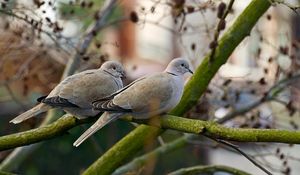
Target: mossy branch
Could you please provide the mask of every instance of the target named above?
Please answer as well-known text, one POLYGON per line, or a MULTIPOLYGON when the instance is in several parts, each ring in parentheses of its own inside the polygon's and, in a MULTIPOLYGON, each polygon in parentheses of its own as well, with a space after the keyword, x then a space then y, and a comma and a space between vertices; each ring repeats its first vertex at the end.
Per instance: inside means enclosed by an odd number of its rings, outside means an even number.
MULTIPOLYGON (((211 138, 224 140, 242 142, 270 142, 294 144, 300 144, 300 131, 293 131, 273 129, 255 129, 251 128, 247 129, 239 128, 229 128, 211 121, 205 121, 185 118, 168 115, 169 116, 162 116, 161 121, 159 125, 164 129, 171 129, 183 132, 198 134, 200 134, 211 138)), ((150 138, 149 136, 145 139, 145 135, 160 133, 161 129, 160 131, 157 127, 151 126, 147 126, 143 125, 140 127, 144 130, 139 129, 138 132, 131 132, 128 137, 125 137, 112 147, 112 149, 106 153, 82 174, 88 175, 91 174, 111 174, 114 169, 113 168, 120 165, 125 162, 125 160, 121 161, 117 158, 122 157, 126 154, 128 156, 133 156, 127 154, 135 154, 139 150, 137 146, 135 147, 131 146, 123 147, 123 144, 129 145, 129 141, 133 145, 138 145, 146 142, 144 141, 150 138), (145 132, 149 130, 149 127, 154 130, 155 128, 155 133, 151 132, 145 132), (99 166, 107 167, 98 172, 98 169, 99 166), (104 161, 111 157, 115 157, 109 161, 104 161), (130 150, 134 147, 134 151, 130 150), (130 140, 134 138, 134 141, 130 140)), ((180 146, 180 144, 184 144, 184 140, 180 140, 178 145, 175 146, 180 146)), ((148 154, 156 154, 157 150, 155 152, 151 152, 148 154)), ((142 156, 141 160, 142 162, 144 158, 142 156)), ((146 153, 146 158, 149 157, 146 153)), ((159 152, 163 150, 158 150, 159 152)))
POLYGON ((0 139, 0 151, 31 144, 54 138, 58 136, 66 134, 68 130, 80 124, 92 121, 94 119, 79 120, 74 117, 69 115, 65 115, 56 121, 51 124, 39 127, 39 128, 34 129, 22 132, 9 135, 1 136, 0 139))
MULTIPOLYGON (((182 132, 187 133, 200 134, 208 137, 230 141, 245 142, 270 142, 294 144, 300 144, 300 131, 294 131, 274 129, 255 129, 251 128, 247 129, 243 128, 229 128, 215 122, 184 118, 170 115, 161 116, 160 122, 151 126, 142 124, 140 127, 142 132, 132 132, 120 141, 125 140, 130 141, 128 140, 134 139, 133 143, 145 144, 145 140, 154 137, 162 131, 160 128, 176 130, 182 132), (145 132, 150 127, 154 132, 145 132)), ((94 119, 77 120, 74 116, 66 115, 53 123, 45 126, 27 131, 0 137, 0 151, 10 149, 15 147, 27 145, 54 138, 61 135, 66 134, 68 130, 78 125, 94 121, 94 119)), ((115 151, 122 152, 116 154, 125 154, 127 149, 134 149, 130 147, 122 149, 114 146, 115 151), (118 151, 120 149, 123 151, 118 151)), ((133 122, 143 123, 147 124, 149 120, 133 120, 133 122)), ((112 164, 111 161, 106 163, 112 164)))
POLYGON ((163 145, 148 153, 136 158, 127 164, 119 168, 115 171, 114 171, 113 175, 121 175, 130 173, 131 174, 138 174, 138 171, 143 168, 148 161, 159 157, 173 151, 178 149, 184 146, 188 143, 188 140, 192 138, 195 135, 187 134, 183 136, 168 143, 164 144, 163 145))
MULTIPOLYGON (((196 104, 199 99, 206 89, 209 83, 214 76, 218 70, 227 60, 231 54, 243 39, 249 35, 252 29, 258 20, 267 10, 271 6, 269 0, 252 0, 252 1, 236 20, 230 28, 226 32, 220 40, 215 52, 213 62, 209 61, 210 57, 210 53, 205 57, 201 64, 196 70, 193 76, 186 86, 183 96, 180 102, 177 106, 170 114, 181 116, 187 111, 194 105, 196 104)), ((124 154, 126 156, 116 158, 108 155, 114 155, 113 152, 118 151, 132 147, 141 149, 143 146, 143 142, 135 142, 135 140, 141 138, 135 138, 129 139, 126 135, 123 139, 116 144, 109 150, 90 167, 83 174, 110 174, 117 168, 125 161, 133 157, 135 152, 124 154), (105 167, 103 162, 109 162, 113 159, 115 163, 110 165, 110 170, 108 170, 108 167, 105 167), (103 169, 106 169, 106 172, 102 172, 103 169), (117 150, 117 148, 121 150, 117 150)), ((157 132, 157 130, 149 126, 146 129, 144 125, 143 127, 139 127, 134 130, 129 134, 146 133, 155 133, 158 135, 162 132, 157 132)))
POLYGON ((167 175, 189 175, 207 173, 209 174, 217 172, 224 172, 229 173, 233 175, 252 175, 246 172, 235 168, 222 165, 213 165, 211 166, 196 166, 187 168, 183 168, 173 172, 172 172, 167 175))
POLYGON ((251 30, 254 26, 258 20, 265 12, 270 6, 269 0, 253 0, 248 6, 236 20, 233 24, 226 32, 220 40, 217 48, 214 55, 213 62, 210 62, 210 53, 205 57, 200 65, 196 70, 190 81, 188 83, 185 88, 185 90, 180 102, 171 112, 171 114, 180 116, 184 114, 188 110, 196 104, 201 96, 205 91, 209 83, 219 69, 227 60, 234 50, 244 38, 250 35, 251 30))

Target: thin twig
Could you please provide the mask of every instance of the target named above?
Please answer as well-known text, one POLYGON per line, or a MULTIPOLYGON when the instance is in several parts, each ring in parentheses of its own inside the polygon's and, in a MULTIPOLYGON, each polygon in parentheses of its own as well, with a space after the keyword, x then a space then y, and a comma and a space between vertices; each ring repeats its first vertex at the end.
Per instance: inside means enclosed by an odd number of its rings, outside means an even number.
POLYGON ((31 62, 42 54, 39 53, 36 53, 33 55, 25 61, 22 65, 18 70, 16 74, 7 80, 0 81, 0 86, 6 85, 4 86, 6 86, 11 83, 24 77, 27 73, 28 67, 31 62))
POLYGON ((214 37, 213 43, 214 41, 216 44, 212 49, 210 56, 210 63, 213 62, 214 57, 217 46, 218 41, 219 37, 221 31, 218 28, 218 27, 220 24, 220 23, 224 21, 225 23, 225 19, 229 13, 232 9, 233 3, 234 5, 234 0, 230 0, 229 4, 226 9, 224 13, 219 21, 219 22, 215 30, 214 37))
POLYGON ((238 152, 246 158, 251 162, 257 167, 259 168, 267 174, 270 175, 272 175, 272 173, 268 171, 268 170, 258 163, 257 164, 256 160, 246 153, 244 152, 240 149, 239 148, 238 146, 226 141, 219 139, 208 137, 206 138, 209 138, 217 142, 227 146, 230 147, 238 152))
MULTIPOLYGON (((52 33, 42 29, 39 29, 39 31, 40 32, 46 35, 54 42, 57 47, 63 50, 68 53, 68 51, 67 51, 62 47, 60 45, 57 40, 57 36, 52 33)), ((0 9, 0 13, 3 13, 4 14, 18 19, 21 20, 30 25, 32 25, 32 24, 29 20, 24 17, 18 15, 12 12, 6 10, 0 9)), ((38 30, 38 29, 34 28, 32 29, 37 30, 38 30)), ((62 37, 61 34, 60 37, 62 37)))
POLYGON ((280 100, 276 99, 277 95, 281 92, 289 85, 300 79, 300 74, 298 74, 291 77, 281 80, 271 87, 265 95, 258 100, 252 103, 251 104, 237 110, 231 112, 227 114, 223 117, 217 120, 218 123, 223 123, 229 120, 230 120, 236 116, 241 115, 257 107, 266 102, 272 101, 273 100, 279 102, 279 101, 280 100))
POLYGON ((284 0, 269 0, 272 5, 276 4, 276 3, 285 5, 285 6, 289 8, 295 13, 298 15, 300 14, 296 11, 300 8, 300 5, 293 5, 288 2, 287 2, 284 0))
POLYGON ((157 148, 150 152, 138 157, 121 167, 116 170, 113 174, 114 175, 120 175, 125 174, 129 172, 133 172, 137 171, 143 167, 148 161, 152 159, 168 153, 178 149, 185 145, 186 145, 187 141, 194 135, 189 134, 181 137, 163 145, 157 148))
POLYGON ((226 174, 228 173, 234 175, 250 175, 250 173, 240 170, 235 168, 222 165, 209 165, 205 166, 197 166, 185 168, 182 168, 173 172, 172 172, 167 175, 180 175, 197 174, 215 174, 215 172, 225 172, 226 174))
POLYGON ((83 41, 80 45, 78 50, 71 60, 70 59, 65 70, 63 74, 63 79, 68 76, 74 73, 77 69, 80 64, 80 59, 82 56, 87 50, 89 46, 94 38, 96 33, 104 27, 106 26, 106 21, 108 16, 111 12, 115 5, 117 1, 118 0, 106 0, 103 5, 101 9, 98 14, 97 20, 94 25, 90 29, 86 35, 83 41))
POLYGON ((8 84, 6 84, 4 85, 8 92, 14 102, 16 102, 24 111, 26 108, 26 106, 15 96, 14 92, 13 92, 8 84))

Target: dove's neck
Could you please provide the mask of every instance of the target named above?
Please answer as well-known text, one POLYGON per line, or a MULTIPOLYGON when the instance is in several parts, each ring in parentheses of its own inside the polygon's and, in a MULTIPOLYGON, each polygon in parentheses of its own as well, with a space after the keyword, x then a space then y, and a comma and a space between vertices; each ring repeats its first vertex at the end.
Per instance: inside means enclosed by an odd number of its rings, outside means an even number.
POLYGON ((115 75, 107 70, 105 69, 101 69, 101 68, 99 69, 106 73, 110 75, 111 77, 112 75, 112 79, 116 84, 118 88, 119 89, 123 88, 123 83, 120 76, 116 75, 115 75))
MULTIPOLYGON (((120 76, 118 74, 116 75, 108 70, 104 69, 102 69, 102 71, 110 75, 115 78, 119 78, 120 80, 120 76)), ((101 70, 101 69, 100 68, 100 70, 101 70)))
POLYGON ((169 66, 163 71, 170 74, 174 76, 182 76, 182 72, 181 74, 176 68, 172 66, 169 66))
POLYGON ((175 81, 176 85, 179 89, 179 86, 181 90, 182 88, 183 90, 184 78, 183 74, 176 69, 176 67, 172 66, 168 66, 165 70, 164 72, 172 76, 170 77, 175 81))

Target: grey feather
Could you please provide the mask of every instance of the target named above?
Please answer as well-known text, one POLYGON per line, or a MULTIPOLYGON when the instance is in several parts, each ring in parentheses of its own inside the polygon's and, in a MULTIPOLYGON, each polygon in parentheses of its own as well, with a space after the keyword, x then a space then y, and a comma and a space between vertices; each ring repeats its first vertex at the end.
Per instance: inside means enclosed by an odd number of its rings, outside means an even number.
POLYGON ((46 105, 42 103, 40 104, 39 104, 33 108, 21 114, 9 122, 12 123, 17 124, 22 122, 32 117, 47 111, 48 110, 52 108, 51 106, 46 105))
POLYGON ((106 125, 113 121, 118 119, 122 114, 110 114, 106 112, 87 130, 73 143, 73 146, 77 147, 89 137, 102 128, 106 125))

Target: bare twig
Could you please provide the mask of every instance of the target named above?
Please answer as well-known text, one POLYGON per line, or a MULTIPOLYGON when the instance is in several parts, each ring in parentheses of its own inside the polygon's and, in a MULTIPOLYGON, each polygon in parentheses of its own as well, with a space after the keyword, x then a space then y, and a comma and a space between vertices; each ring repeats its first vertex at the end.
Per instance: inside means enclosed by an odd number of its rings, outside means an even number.
POLYGON ((300 5, 293 5, 288 2, 285 1, 287 0, 269 0, 273 5, 277 3, 278 4, 282 4, 289 8, 293 11, 298 15, 300 14, 296 11, 300 8, 300 5))
POLYGON ((103 5, 97 16, 97 20, 94 25, 90 29, 86 35, 83 41, 80 45, 77 52, 75 54, 72 59, 70 59, 65 70, 63 74, 63 78, 64 78, 74 73, 77 69, 80 64, 80 59, 82 56, 87 50, 92 41, 95 36, 96 33, 104 27, 106 26, 106 21, 108 16, 111 12, 115 5, 117 1, 118 0, 106 0, 103 5))
MULTIPOLYGON (((6 10, 0 9, 0 13, 3 13, 4 14, 18 19, 21 20, 30 25, 32 25, 31 21, 30 21, 26 18, 18 15, 12 12, 6 10)), ((48 36, 55 44, 57 46, 61 49, 67 52, 64 48, 60 46, 60 45, 57 41, 57 36, 52 33, 42 29, 37 29, 33 28, 36 30, 40 30, 38 31, 48 36)), ((61 35, 58 37, 62 37, 61 35)))
POLYGON ((26 73, 28 69, 29 64, 35 59, 39 56, 40 56, 40 53, 37 53, 33 55, 24 62, 20 67, 15 75, 7 80, 0 81, 0 86, 6 85, 4 86, 6 86, 14 81, 18 80, 24 77, 27 73, 26 73))
POLYGON ((229 13, 232 9, 232 8, 234 1, 235 0, 230 0, 230 1, 226 9, 220 19, 215 30, 214 37, 214 39, 210 45, 211 49, 212 49, 210 55, 210 63, 213 62, 214 57, 215 53, 218 43, 218 41, 221 30, 222 30, 224 29, 218 27, 224 24, 222 24, 222 23, 226 24, 225 19, 229 13))
POLYGON ((145 163, 152 159, 153 158, 163 155, 178 149, 187 144, 187 140, 194 136, 189 134, 190 135, 185 135, 175 140, 168 143, 164 144, 158 148, 148 153, 136 158, 127 164, 121 167, 114 172, 113 175, 120 175, 125 174, 129 172, 135 172, 144 167, 145 163))
POLYGON ((218 123, 223 123, 239 115, 241 115, 257 107, 266 102, 268 102, 274 100, 278 102, 280 102, 276 97, 279 93, 283 91, 288 85, 290 85, 296 81, 300 79, 300 74, 298 74, 291 77, 289 77, 278 82, 270 88, 266 94, 258 100, 254 102, 249 105, 237 110, 233 111, 229 113, 223 117, 217 120, 218 123))
POLYGON ((23 110, 27 109, 26 108, 24 104, 15 96, 14 92, 13 92, 8 84, 6 84, 4 85, 7 90, 13 101, 17 103, 18 105, 22 107, 23 110))
POLYGON ((209 165, 207 166, 196 166, 187 168, 183 168, 170 173, 167 175, 180 175, 197 174, 213 174, 216 172, 224 172, 229 173, 233 175, 251 175, 249 173, 235 168, 222 165, 209 165))
POLYGON ((254 158, 244 152, 240 149, 239 148, 238 146, 226 141, 219 139, 207 137, 217 142, 227 146, 230 147, 238 152, 246 158, 251 162, 257 167, 259 168, 267 174, 270 175, 272 175, 272 173, 270 172, 261 165, 259 163, 258 164, 254 158))

